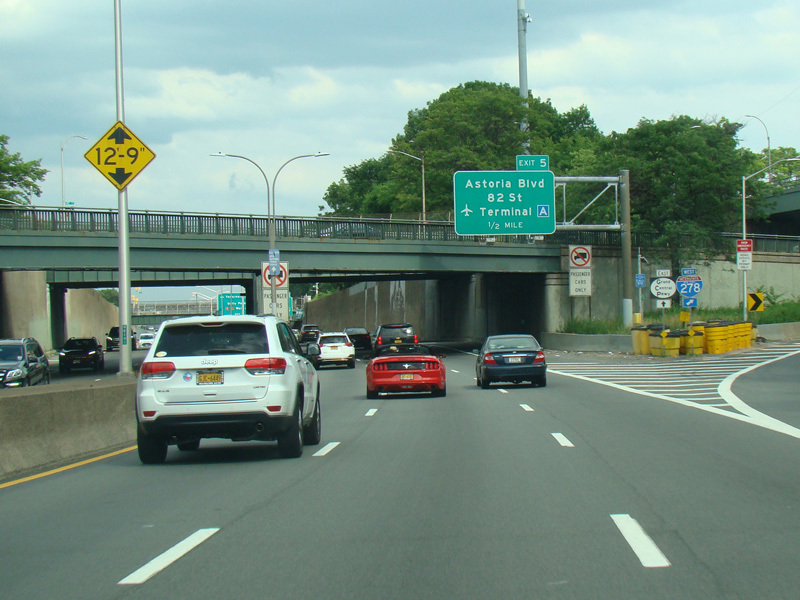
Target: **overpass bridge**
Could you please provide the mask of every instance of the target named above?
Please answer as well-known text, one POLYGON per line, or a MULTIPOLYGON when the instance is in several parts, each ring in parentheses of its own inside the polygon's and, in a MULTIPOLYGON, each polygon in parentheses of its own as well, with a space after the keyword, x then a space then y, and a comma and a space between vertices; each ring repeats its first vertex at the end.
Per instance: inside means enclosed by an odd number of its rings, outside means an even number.
MULTIPOLYGON (((494 289, 485 300, 501 312, 510 296, 518 303, 546 305, 545 288, 549 285, 565 286, 566 275, 565 244, 590 244, 619 256, 621 231, 558 228, 554 234, 545 236, 510 235, 493 237, 456 235, 452 221, 427 222, 392 219, 277 216, 274 222, 282 260, 289 262, 292 282, 338 281, 363 282, 422 280, 447 281, 447 295, 469 294, 470 279, 477 274, 487 277, 484 287, 494 289)), ((175 212, 129 211, 131 286, 240 285, 245 288, 248 312, 258 312, 254 300, 260 297, 261 263, 267 259, 268 220, 266 216, 175 212)), ((63 314, 64 296, 68 288, 118 286, 118 211, 24 207, 0 209, 0 264, 4 270, 45 270, 51 291, 51 315, 63 314)), ((754 236, 756 252, 796 252, 797 238, 785 236, 754 236)), ((618 306, 620 273, 612 268, 608 275, 608 299, 594 299, 618 306)), ((645 235, 633 234, 632 247, 652 247, 651 240, 645 235)), ((543 328, 543 317, 530 308, 527 320, 543 328)))

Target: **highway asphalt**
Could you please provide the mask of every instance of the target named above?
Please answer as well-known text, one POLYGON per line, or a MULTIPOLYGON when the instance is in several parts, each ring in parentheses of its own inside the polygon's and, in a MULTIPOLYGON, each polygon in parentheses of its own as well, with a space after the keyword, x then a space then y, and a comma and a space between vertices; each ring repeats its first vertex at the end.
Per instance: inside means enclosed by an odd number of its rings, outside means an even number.
MULTIPOLYGON (((297 460, 280 460, 274 444, 204 441, 197 453, 170 449, 166 465, 142 466, 133 450, 43 478, 0 489, 0 595, 5 599, 55 598, 400 598, 709 599, 797 599, 800 586, 800 484, 797 477, 798 438, 725 406, 726 401, 693 400, 635 388, 651 377, 619 384, 619 364, 631 373, 653 363, 646 357, 551 353, 547 388, 498 385, 483 391, 474 384, 474 357, 453 350, 447 355, 448 391, 446 398, 405 395, 366 400, 363 360, 353 369, 323 368, 323 440, 297 460)), ((735 381, 731 389, 743 403, 800 427, 800 408, 795 406, 799 361, 796 347, 764 367, 754 367, 735 381)), ((658 377, 685 382, 689 376, 676 371, 658 377)))

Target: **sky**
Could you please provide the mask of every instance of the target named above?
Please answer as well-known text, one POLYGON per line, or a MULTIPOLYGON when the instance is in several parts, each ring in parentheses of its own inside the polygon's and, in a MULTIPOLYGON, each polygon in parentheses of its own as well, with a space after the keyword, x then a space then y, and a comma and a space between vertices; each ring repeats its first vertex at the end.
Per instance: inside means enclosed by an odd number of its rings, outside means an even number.
MULTIPOLYGON (((121 0, 125 123, 157 156, 128 187, 129 210, 142 210, 266 214, 266 184, 259 170, 244 160, 209 156, 220 152, 247 156, 263 169, 271 186, 277 170, 288 160, 302 154, 329 153, 325 157, 299 159, 284 167, 274 185, 278 215, 316 216, 327 186, 343 177, 343 168, 383 155, 405 125, 409 111, 421 108, 455 85, 476 80, 519 85, 517 0, 405 0, 401 2, 354 0, 308 3, 268 0, 121 0)), ((800 147, 800 4, 795 0, 669 0, 565 0, 559 1, 523 0, 531 21, 526 28, 528 85, 534 96, 550 100, 561 113, 585 103, 603 133, 633 129, 641 118, 658 120, 681 114, 712 121, 723 118, 747 124, 740 133, 741 145, 756 151, 777 146, 800 147)), ((83 156, 116 121, 114 0, 0 0, 0 133, 10 136, 8 149, 26 160, 39 159, 49 172, 35 206, 60 206, 63 200, 88 208, 117 208, 117 190, 83 156)))

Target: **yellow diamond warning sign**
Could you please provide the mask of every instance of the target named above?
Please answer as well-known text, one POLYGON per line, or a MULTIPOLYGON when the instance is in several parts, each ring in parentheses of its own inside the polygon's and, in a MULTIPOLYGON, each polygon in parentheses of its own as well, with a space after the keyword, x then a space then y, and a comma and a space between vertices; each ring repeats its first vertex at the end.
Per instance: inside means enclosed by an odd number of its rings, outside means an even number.
POLYGON ((119 120, 94 145, 84 156, 87 160, 111 182, 118 190, 122 190, 155 158, 155 154, 129 129, 119 120))

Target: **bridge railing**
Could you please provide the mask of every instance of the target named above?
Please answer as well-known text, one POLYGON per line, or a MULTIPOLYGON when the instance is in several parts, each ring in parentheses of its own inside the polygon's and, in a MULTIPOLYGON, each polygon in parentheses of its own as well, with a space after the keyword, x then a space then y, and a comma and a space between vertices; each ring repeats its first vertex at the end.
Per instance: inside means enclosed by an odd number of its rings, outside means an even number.
MULTIPOLYGON (((359 239, 438 242, 455 241, 478 244, 526 244, 539 242, 549 244, 588 244, 602 246, 620 246, 621 232, 612 230, 585 230, 565 229, 546 236, 516 235, 481 236, 461 236, 456 234, 453 221, 425 221, 402 218, 356 217, 305 217, 279 216, 275 219, 276 235, 281 238, 359 239)), ((129 232, 134 234, 240 236, 264 239, 268 237, 269 218, 263 215, 175 212, 129 211, 129 232)), ((105 210, 27 207, 0 207, 0 231, 108 232, 118 232, 118 212, 114 209, 105 210)), ((750 236, 754 241, 755 251, 794 253, 800 252, 800 237, 755 234, 750 236)), ((654 247, 654 234, 633 232, 631 245, 647 248, 654 247)), ((735 240, 739 235, 731 233, 727 236, 735 240)))

